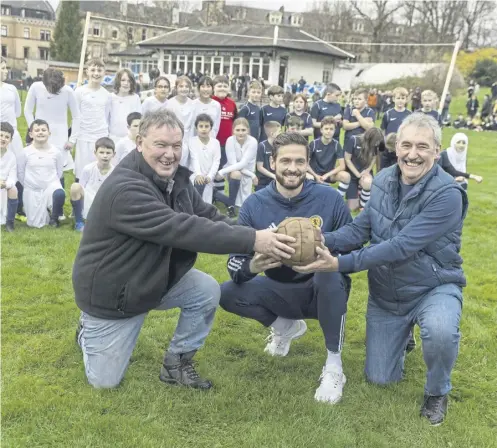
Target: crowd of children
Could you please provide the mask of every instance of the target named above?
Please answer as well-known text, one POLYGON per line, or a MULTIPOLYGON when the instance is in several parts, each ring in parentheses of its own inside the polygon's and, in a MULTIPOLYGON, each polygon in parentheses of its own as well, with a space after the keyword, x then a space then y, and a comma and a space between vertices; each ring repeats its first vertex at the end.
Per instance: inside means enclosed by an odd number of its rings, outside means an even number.
MULTIPOLYGON (((58 226, 63 216, 65 197, 63 172, 74 169, 75 181, 69 188, 76 231, 83 231, 86 215, 100 186, 118 164, 134 149, 142 115, 164 108, 173 111, 183 124, 184 134, 181 164, 191 169, 191 181, 205 202, 217 201, 226 205, 228 216, 235 217, 236 211, 253 191, 266 187, 275 177, 271 164, 273 141, 282 130, 313 138, 309 145, 310 155, 308 178, 320 183, 337 184, 338 192, 345 198, 351 211, 363 208, 369 200, 375 163, 378 170, 396 164, 395 136, 403 120, 412 113, 407 107, 410 100, 418 112, 430 115, 441 125, 446 124, 436 109, 438 96, 431 90, 409 92, 404 88, 396 88, 391 93, 391 107, 383 109, 385 102, 375 90, 358 89, 345 100, 339 85, 329 84, 314 98, 312 107, 308 108, 308 96, 304 93, 286 95, 282 87, 272 85, 267 91, 269 103, 260 107, 264 86, 255 79, 247 85, 247 100, 239 109, 230 96, 230 82, 225 76, 202 76, 198 81, 198 97, 191 100, 192 82, 186 75, 176 78, 173 96, 170 82, 164 75, 154 79, 154 95, 140 103, 133 74, 127 69, 120 70, 115 77, 114 93, 110 93, 100 85, 105 72, 104 62, 93 58, 87 64, 88 83, 74 91, 66 86, 61 72, 51 68, 46 70, 41 81, 33 83, 27 95, 24 112, 29 128, 27 146, 23 149, 15 124, 22 110, 16 88, 4 83, 7 71, 5 59, 1 61, 2 81, 1 85, 0 146, 2 162, 0 173, 1 199, 1 221, 9 232, 13 230, 15 213, 31 227, 58 226), (71 113, 71 129, 68 133, 67 110, 71 113), (380 128, 375 127, 375 120, 383 113, 380 128), (343 145, 339 142, 342 128, 344 132, 343 145), (229 194, 224 194, 226 180, 229 194)), ((466 188, 468 178, 481 183, 482 177, 466 173, 467 135, 459 133, 453 137, 449 150, 443 151, 438 163, 466 188)), ((462 127, 463 116, 453 122, 454 127, 462 127)), ((479 115, 475 111, 472 120, 479 115)))

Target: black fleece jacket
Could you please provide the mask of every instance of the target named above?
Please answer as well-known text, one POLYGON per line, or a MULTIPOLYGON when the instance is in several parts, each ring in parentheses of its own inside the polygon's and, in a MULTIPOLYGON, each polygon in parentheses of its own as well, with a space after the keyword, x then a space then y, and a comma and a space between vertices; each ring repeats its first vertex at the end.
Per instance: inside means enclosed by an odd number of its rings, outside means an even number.
POLYGON ((255 240, 255 231, 246 227, 232 225, 232 221, 220 214, 214 206, 205 203, 189 181, 190 172, 184 167, 179 167, 172 181, 166 182, 160 179, 146 162, 141 153, 135 150, 125 157, 104 182, 98 192, 90 210, 74 265, 72 278, 76 302, 81 310, 95 317, 111 319, 125 318, 144 313, 158 306, 163 296, 193 267, 198 252, 217 254, 227 254, 231 252, 251 253, 255 240))

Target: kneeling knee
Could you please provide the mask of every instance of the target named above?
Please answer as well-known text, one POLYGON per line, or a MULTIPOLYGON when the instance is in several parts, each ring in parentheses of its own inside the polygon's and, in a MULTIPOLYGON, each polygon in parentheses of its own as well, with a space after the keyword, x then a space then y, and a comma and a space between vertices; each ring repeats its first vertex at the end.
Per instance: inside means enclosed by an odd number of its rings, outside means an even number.
POLYGON ((393 383, 400 381, 400 379, 396 380, 380 374, 372 372, 366 372, 366 380, 370 383, 379 386, 387 386, 393 383))
POLYGON ((231 171, 229 178, 233 180, 241 180, 242 178, 242 173, 239 171, 233 171, 232 173, 231 171))
POLYGON ((7 190, 7 195, 8 199, 18 199, 18 191, 16 187, 14 186, 13 186, 7 190))
POLYGON ((338 180, 344 183, 350 183, 351 179, 351 177, 349 173, 345 171, 340 171, 337 176, 338 180))

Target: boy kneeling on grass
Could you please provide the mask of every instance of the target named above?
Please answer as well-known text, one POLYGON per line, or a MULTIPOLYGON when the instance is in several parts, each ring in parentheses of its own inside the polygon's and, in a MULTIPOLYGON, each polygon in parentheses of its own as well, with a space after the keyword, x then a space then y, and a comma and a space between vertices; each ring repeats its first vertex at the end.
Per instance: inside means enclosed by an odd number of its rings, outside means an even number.
POLYGON ((14 129, 12 125, 7 122, 0 122, 0 188, 1 194, 0 211, 0 224, 5 225, 8 232, 14 232, 14 221, 18 203, 18 193, 16 188, 17 176, 17 165, 15 153, 8 149, 14 134, 14 129))
POLYGON ((115 154, 114 142, 109 137, 102 137, 96 141, 94 154, 97 160, 85 166, 78 183, 72 184, 70 192, 71 202, 75 219, 75 230, 81 232, 84 230, 84 221, 99 189, 102 184, 107 178, 114 168, 111 161, 115 154))
POLYGON ((26 147, 19 159, 19 168, 18 173, 20 183, 24 186, 23 197, 28 226, 39 228, 49 225, 53 227, 59 227, 59 216, 63 216, 63 207, 65 199, 65 193, 60 180, 63 174, 63 155, 56 147, 48 143, 50 132, 48 122, 37 118, 32 123, 29 129, 29 134, 32 139, 32 144, 26 147))

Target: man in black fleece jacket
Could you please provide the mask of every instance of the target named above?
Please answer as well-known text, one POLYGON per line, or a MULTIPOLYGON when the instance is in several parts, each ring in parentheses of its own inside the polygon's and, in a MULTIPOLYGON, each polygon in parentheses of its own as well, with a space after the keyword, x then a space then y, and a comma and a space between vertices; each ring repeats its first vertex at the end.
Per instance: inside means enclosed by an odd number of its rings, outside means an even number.
POLYGON ((276 260, 289 257, 293 250, 287 244, 295 239, 268 230, 260 231, 234 225, 213 206, 205 203, 189 181, 190 171, 179 165, 182 151, 183 126, 174 113, 163 110, 144 115, 137 139, 137 149, 129 154, 102 184, 91 207, 73 269, 73 283, 77 305, 82 311, 77 336, 78 342, 82 349, 86 374, 90 384, 99 388, 109 388, 117 386, 123 378, 142 325, 149 310, 157 309, 164 310, 176 307, 182 308, 176 330, 164 358, 159 378, 164 382, 205 389, 212 387, 211 381, 200 378, 192 365, 192 357, 203 344, 210 331, 220 296, 220 287, 212 277, 193 268, 198 252, 221 254, 256 251, 270 255, 276 260))

